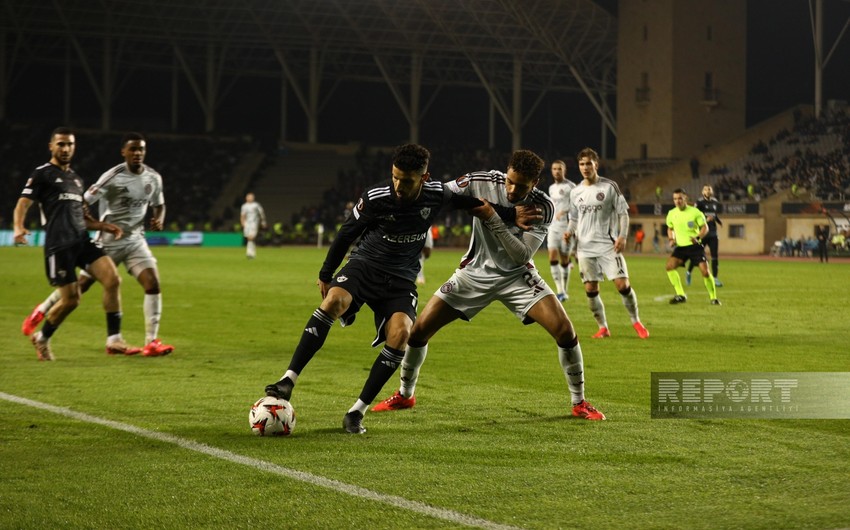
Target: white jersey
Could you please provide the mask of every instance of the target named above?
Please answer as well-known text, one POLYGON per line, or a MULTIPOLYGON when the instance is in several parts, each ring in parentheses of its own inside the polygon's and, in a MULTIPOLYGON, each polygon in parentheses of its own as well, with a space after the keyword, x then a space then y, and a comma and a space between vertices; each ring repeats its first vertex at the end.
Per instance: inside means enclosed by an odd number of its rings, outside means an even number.
MULTIPOLYGON (((525 204, 533 204, 540 208, 543 218, 541 223, 533 225, 530 232, 534 238, 538 240, 538 248, 545 238, 554 214, 554 204, 546 193, 534 187, 522 202, 514 204, 508 200, 505 185, 506 174, 495 170, 470 173, 465 175, 444 185, 456 194, 485 199, 491 203, 510 207, 525 204)), ((499 276, 503 276, 507 273, 522 273, 535 266, 532 259, 526 264, 518 264, 508 256, 502 245, 489 229, 485 227, 480 219, 474 217, 470 245, 459 267, 474 274, 499 276)), ((509 225, 508 229, 516 238, 522 238, 524 231, 514 225, 509 225)))
MULTIPOLYGON (((144 220, 149 205, 156 207, 164 205, 164 195, 161 175, 155 170, 143 164, 141 174, 132 173, 124 162, 103 173, 94 185, 87 190, 84 197, 85 201, 91 205, 99 202, 99 220, 117 225, 124 231, 120 241, 127 241, 144 237, 144 220)), ((106 242, 111 241, 112 235, 105 232, 102 236, 106 242)))
POLYGON ((619 215, 628 213, 628 205, 615 182, 607 178, 599 177, 595 184, 588 184, 586 180, 575 187, 570 194, 570 222, 576 221, 575 235, 578 241, 576 253, 578 258, 602 256, 614 252, 614 243, 619 235, 619 215))
POLYGON ((569 221, 570 197, 571 190, 575 188, 576 184, 566 179, 561 182, 556 182, 550 185, 548 194, 555 204, 555 214, 550 229, 562 234, 566 229, 569 221))
POLYGON ((258 202, 254 201, 255 202, 246 202, 241 207, 241 215, 244 216, 245 221, 245 225, 254 225, 265 223, 266 219, 264 209, 258 202))

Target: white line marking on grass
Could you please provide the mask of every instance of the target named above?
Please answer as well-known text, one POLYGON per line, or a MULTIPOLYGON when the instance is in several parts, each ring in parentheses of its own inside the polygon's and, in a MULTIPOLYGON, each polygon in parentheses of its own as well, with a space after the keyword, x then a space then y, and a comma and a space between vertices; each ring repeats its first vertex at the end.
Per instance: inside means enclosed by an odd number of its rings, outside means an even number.
POLYGON ((131 425, 102 418, 17 396, 0 392, 0 399, 44 410, 81 421, 100 425, 166 443, 170 443, 183 448, 224 460, 332 490, 337 492, 386 504, 453 523, 474 527, 489 529, 518 530, 518 527, 503 525, 484 519, 446 509, 438 508, 419 502, 392 495, 383 494, 364 488, 309 473, 288 468, 269 462, 241 455, 235 453, 169 434, 152 431, 131 425))

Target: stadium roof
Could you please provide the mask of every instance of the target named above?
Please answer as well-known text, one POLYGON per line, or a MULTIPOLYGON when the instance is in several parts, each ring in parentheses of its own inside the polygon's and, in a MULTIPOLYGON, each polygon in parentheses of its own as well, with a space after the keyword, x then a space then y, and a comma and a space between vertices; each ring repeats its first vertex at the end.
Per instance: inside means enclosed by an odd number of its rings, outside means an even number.
POLYGON ((283 70, 302 106, 309 107, 311 91, 327 96, 341 80, 388 83, 402 109, 411 97, 410 86, 484 86, 507 122, 515 86, 525 93, 585 92, 613 131, 615 123, 600 94, 614 94, 616 83, 616 19, 592 0, 57 0, 50 1, 4 0, 0 13, 0 31, 5 32, 6 78, 13 78, 16 67, 26 64, 64 64, 67 50, 81 64, 92 86, 103 92, 120 84, 122 73, 139 70, 171 70, 177 65, 187 75, 202 105, 222 96, 233 79, 245 76, 280 77, 283 70))

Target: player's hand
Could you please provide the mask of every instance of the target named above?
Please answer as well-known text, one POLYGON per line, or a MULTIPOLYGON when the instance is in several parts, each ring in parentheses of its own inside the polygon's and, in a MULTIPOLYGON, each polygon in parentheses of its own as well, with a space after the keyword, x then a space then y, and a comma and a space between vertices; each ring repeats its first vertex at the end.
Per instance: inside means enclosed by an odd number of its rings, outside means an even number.
POLYGON ((475 207, 470 209, 470 214, 482 220, 487 220, 495 214, 495 211, 489 202, 486 199, 480 198, 479 199, 483 204, 480 206, 475 207))
POLYGON ((160 218, 153 217, 150 221, 150 229, 154 231, 159 231, 163 230, 164 226, 163 227, 163 222, 160 218))
POLYGON ((531 229, 533 224, 539 223, 543 218, 541 209, 536 206, 530 205, 515 206, 516 214, 515 225, 523 230, 527 230, 531 229))
POLYGON ((320 279, 317 280, 317 285, 319 286, 322 300, 324 300, 327 295, 330 288, 330 284, 329 282, 325 282, 320 279))
POLYGON ((121 239, 123 235, 123 230, 118 226, 111 223, 101 223, 100 230, 104 232, 108 232, 114 236, 115 240, 121 239))
POLYGON ((615 240, 614 245, 614 249, 616 253, 622 253, 626 246, 626 240, 624 237, 620 236, 615 240))
POLYGON ((15 245, 27 245, 28 243, 26 236, 31 233, 25 228, 15 228, 13 237, 15 245))
POLYGON ((565 243, 569 243, 570 240, 572 236, 572 233, 568 231, 565 231, 563 234, 563 239, 565 243))

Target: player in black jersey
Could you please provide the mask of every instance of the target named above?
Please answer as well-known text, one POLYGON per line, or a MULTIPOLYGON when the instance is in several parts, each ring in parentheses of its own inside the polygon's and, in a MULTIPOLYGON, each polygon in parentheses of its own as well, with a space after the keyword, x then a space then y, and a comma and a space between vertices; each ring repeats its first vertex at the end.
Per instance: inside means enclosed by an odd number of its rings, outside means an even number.
POLYGON ((85 267, 103 286, 103 305, 106 312, 108 333, 106 353, 128 353, 135 349, 126 345, 121 335, 120 277, 114 264, 90 238, 86 230, 97 230, 109 232, 120 238, 123 232, 118 226, 96 220, 85 210, 83 198, 84 190, 82 178, 69 167, 75 151, 75 135, 69 128, 61 127, 53 131, 49 145, 51 156, 50 162, 36 168, 26 183, 14 211, 14 242, 26 246, 29 232, 24 225, 26 214, 33 202, 39 202, 42 222, 45 226, 45 266, 49 283, 60 291, 61 298, 46 315, 41 331, 33 334, 31 339, 40 361, 54 360, 50 339, 64 319, 78 306, 80 299, 76 268, 85 267))
MULTIPOLYGON (((370 186, 366 189, 329 249, 317 281, 323 300, 307 323, 285 374, 279 381, 266 387, 267 395, 289 400, 299 375, 323 344, 334 321, 340 319, 343 326, 351 324, 360 308, 366 303, 373 309, 377 336, 372 346, 384 343, 358 400, 343 419, 343 427, 348 433, 359 434, 366 432, 361 423, 364 413, 401 361, 416 315, 418 296, 415 282, 419 268, 419 257, 425 244, 426 234, 443 207, 448 206, 458 209, 470 209, 484 204, 476 198, 455 195, 439 181, 429 181, 428 167, 430 152, 420 145, 408 144, 397 147, 393 157, 391 181, 370 186), (350 247, 359 237, 359 243, 351 253, 348 262, 334 275, 350 247)), ((532 209, 521 209, 516 212, 516 224, 520 226, 540 218, 532 209)), ((510 221, 514 215, 514 208, 501 208, 498 213, 510 221)))

